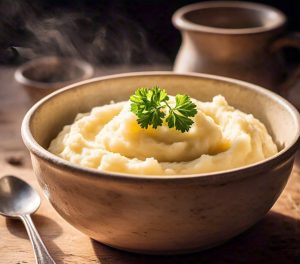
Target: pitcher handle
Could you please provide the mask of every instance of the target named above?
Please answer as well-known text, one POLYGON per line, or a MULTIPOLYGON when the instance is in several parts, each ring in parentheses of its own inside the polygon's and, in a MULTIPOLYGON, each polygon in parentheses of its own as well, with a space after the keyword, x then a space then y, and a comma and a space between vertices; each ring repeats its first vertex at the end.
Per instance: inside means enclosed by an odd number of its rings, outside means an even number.
MULTIPOLYGON (((295 32, 291 33, 287 33, 287 34, 282 36, 275 40, 271 46, 271 52, 274 53, 279 51, 284 48, 289 47, 296 48, 300 50, 300 32, 295 32)), ((280 85, 278 90, 280 94, 286 97, 290 88, 295 84, 298 79, 299 81, 300 73, 300 63, 299 65, 295 67, 284 82, 280 85)))

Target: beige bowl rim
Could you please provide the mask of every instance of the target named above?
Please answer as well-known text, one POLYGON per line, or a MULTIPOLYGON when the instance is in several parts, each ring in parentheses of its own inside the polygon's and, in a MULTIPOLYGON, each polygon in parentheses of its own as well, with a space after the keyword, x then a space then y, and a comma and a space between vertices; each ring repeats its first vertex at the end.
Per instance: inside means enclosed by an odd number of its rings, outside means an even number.
POLYGON ((129 182, 154 182, 161 181, 173 183, 178 183, 191 182, 195 180, 204 184, 208 184, 225 180, 229 182, 243 178, 247 176, 271 169, 287 160, 296 152, 300 138, 300 118, 298 110, 290 103, 285 99, 273 92, 253 84, 230 78, 200 73, 176 73, 169 71, 152 71, 150 72, 137 72, 108 75, 104 77, 98 77, 73 84, 52 93, 42 99, 35 104, 31 108, 26 114, 23 120, 21 128, 21 134, 24 142, 28 150, 43 160, 60 168, 63 170, 67 170, 72 172, 78 176, 86 177, 99 178, 107 180, 119 180, 129 182), (58 95, 70 89, 90 83, 110 79, 118 79, 137 76, 174 76, 197 77, 212 80, 217 80, 243 86, 258 93, 272 98, 277 103, 281 105, 289 111, 295 122, 298 132, 293 139, 291 144, 285 147, 275 155, 256 163, 233 169, 217 172, 197 174, 181 175, 170 175, 166 176, 158 175, 141 175, 122 173, 108 172, 76 165, 53 154, 38 144, 31 134, 30 127, 31 118, 35 111, 48 101, 54 98, 58 95))

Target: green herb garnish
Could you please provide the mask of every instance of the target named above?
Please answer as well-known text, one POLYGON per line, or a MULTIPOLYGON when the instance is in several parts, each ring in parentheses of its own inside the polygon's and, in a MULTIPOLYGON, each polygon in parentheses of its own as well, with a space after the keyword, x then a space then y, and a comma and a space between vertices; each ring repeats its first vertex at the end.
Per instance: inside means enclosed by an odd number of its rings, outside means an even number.
POLYGON ((131 105, 131 111, 136 114, 138 123, 141 127, 147 129, 149 125, 156 129, 158 126, 162 126, 164 119, 170 128, 176 127, 174 128, 182 132, 182 133, 188 131, 194 122, 190 117, 196 116, 197 111, 196 106, 191 100, 189 96, 185 95, 177 94, 175 98, 176 104, 174 107, 170 106, 169 97, 165 90, 161 89, 157 86, 152 87, 154 88, 140 88, 136 90, 135 94, 130 97, 131 105))

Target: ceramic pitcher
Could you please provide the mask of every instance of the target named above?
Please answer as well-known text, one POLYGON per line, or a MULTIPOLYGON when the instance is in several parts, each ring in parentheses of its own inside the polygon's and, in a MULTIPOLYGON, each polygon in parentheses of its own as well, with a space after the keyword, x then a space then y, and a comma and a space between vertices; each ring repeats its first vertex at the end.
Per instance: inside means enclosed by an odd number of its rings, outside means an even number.
POLYGON ((283 35, 284 27, 286 23, 286 16, 280 11, 272 7, 260 4, 245 2, 214 1, 212 2, 204 2, 186 6, 178 10, 173 16, 173 24, 182 32, 182 43, 173 67, 176 72, 200 72, 213 74, 236 78, 257 84, 284 94, 290 85, 294 83, 298 76, 300 71, 295 69, 292 75, 287 77, 286 68, 280 55, 279 50, 287 46, 300 48, 300 38, 296 33, 283 35))

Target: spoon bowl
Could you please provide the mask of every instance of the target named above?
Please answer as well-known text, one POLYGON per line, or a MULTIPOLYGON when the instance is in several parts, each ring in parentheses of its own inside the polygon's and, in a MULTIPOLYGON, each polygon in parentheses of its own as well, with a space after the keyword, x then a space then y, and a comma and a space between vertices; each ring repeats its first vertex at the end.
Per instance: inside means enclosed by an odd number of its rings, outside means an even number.
POLYGON ((31 214, 35 212, 39 207, 41 202, 40 197, 36 191, 28 184, 24 181, 16 177, 12 176, 5 176, 0 179, 0 214, 4 215, 4 216, 16 218, 20 215, 31 214))
POLYGON ((0 214, 7 217, 17 218, 21 219, 25 226, 33 247, 37 264, 55 264, 55 263, 42 241, 31 219, 30 214, 34 213, 39 207, 41 202, 39 194, 28 184, 24 181, 14 176, 5 176, 0 179, 0 214))

